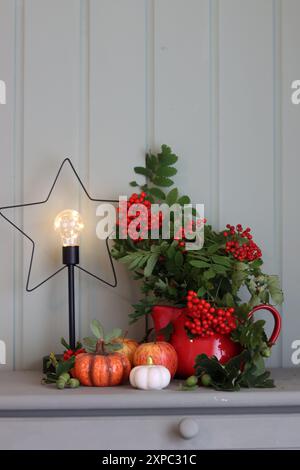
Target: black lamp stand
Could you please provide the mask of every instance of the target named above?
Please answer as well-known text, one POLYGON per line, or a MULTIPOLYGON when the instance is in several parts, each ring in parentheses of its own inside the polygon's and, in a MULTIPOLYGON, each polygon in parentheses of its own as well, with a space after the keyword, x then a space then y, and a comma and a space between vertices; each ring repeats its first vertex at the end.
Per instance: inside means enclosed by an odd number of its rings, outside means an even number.
POLYGON ((74 271, 74 267, 79 264, 79 246, 64 246, 62 249, 62 256, 63 264, 67 265, 68 271, 68 294, 69 316, 69 344, 74 351, 76 345, 75 322, 75 292, 74 271))

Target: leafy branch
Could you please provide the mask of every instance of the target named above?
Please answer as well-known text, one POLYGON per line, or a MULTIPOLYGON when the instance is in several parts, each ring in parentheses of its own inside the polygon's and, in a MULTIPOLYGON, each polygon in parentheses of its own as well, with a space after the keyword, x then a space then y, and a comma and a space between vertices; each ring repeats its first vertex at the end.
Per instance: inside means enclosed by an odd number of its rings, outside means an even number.
POLYGON ((138 175, 146 177, 147 181, 146 183, 139 183, 135 180, 130 182, 130 185, 148 193, 152 196, 153 202, 162 201, 166 202, 170 206, 176 203, 182 205, 190 203, 190 198, 185 195, 179 197, 179 192, 177 188, 173 188, 167 192, 161 188, 167 188, 173 186, 174 182, 171 178, 177 174, 177 170, 174 166, 178 160, 178 156, 173 153, 170 147, 166 145, 162 145, 161 150, 157 155, 150 153, 146 155, 145 166, 138 166, 134 167, 134 171, 138 175))

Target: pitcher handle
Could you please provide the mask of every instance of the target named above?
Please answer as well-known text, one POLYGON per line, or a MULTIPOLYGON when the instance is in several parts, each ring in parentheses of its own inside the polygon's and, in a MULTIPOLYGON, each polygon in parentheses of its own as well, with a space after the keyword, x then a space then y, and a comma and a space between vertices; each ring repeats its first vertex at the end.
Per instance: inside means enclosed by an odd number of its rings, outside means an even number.
POLYGON ((272 315, 274 319, 274 326, 273 331, 268 341, 269 346, 273 346, 275 344, 278 337, 280 333, 281 327, 281 317, 279 313, 273 306, 264 304, 262 304, 253 308, 253 310, 249 313, 248 317, 251 318, 256 311, 261 310, 268 310, 272 315))

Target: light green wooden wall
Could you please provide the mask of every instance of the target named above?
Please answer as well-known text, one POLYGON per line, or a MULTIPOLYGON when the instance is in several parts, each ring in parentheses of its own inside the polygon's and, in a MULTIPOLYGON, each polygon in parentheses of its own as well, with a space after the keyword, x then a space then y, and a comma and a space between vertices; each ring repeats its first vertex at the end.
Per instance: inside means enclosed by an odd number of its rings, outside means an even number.
MULTIPOLYGON (((181 156, 177 184, 197 202, 205 202, 206 214, 216 227, 228 223, 244 223, 252 227, 257 241, 263 249, 267 270, 282 276, 286 299, 283 311, 283 332, 270 364, 291 366, 291 341, 300 338, 300 316, 298 310, 298 285, 300 270, 298 258, 299 144, 300 108, 291 104, 291 81, 300 78, 300 64, 298 60, 300 1, 294 0, 0 0, 0 77, 7 83, 7 105, 0 105, 0 205, 29 201, 45 197, 58 166, 65 156, 71 157, 92 194, 101 197, 112 197, 130 192, 127 184, 132 178, 132 166, 142 162, 145 149, 167 143, 181 156)), ((25 293, 24 287, 30 247, 0 219, 0 338, 7 342, 7 368, 26 368, 39 367, 40 356, 58 347, 60 334, 67 333, 66 279, 62 275, 32 294, 25 293)), ((108 327, 116 325, 126 327, 131 304, 137 297, 137 290, 122 267, 118 266, 119 287, 115 290, 102 286, 83 276, 78 279, 78 332, 87 335, 89 320, 97 316, 108 327)), ((40 262, 34 266, 36 279, 60 260, 57 239, 52 229, 53 215, 70 200, 80 207, 88 222, 92 220, 83 195, 73 190, 66 174, 65 192, 57 195, 43 213, 44 223, 38 227, 36 212, 27 210, 15 217, 32 233, 38 233, 40 262)), ((94 238, 81 254, 98 272, 110 277, 103 246, 94 238)), ((142 333, 141 324, 130 331, 134 336, 142 333)))

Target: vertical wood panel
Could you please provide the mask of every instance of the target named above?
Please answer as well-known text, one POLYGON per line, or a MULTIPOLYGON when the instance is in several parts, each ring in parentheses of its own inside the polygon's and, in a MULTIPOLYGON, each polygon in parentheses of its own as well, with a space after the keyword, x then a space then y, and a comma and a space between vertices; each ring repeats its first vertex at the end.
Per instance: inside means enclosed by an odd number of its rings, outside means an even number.
POLYGON ((209 123, 210 143, 210 152, 209 156, 210 160, 210 222, 217 230, 219 228, 220 210, 220 203, 219 199, 220 195, 220 177, 219 154, 219 0, 211 0, 209 3, 209 26, 210 42, 209 46, 210 52, 209 64, 210 72, 209 76, 210 88, 210 119, 209 123))
MULTIPOLYGON (((15 0, 15 7, 15 76, 14 99, 15 101, 14 114, 14 204, 18 204, 20 201, 23 202, 23 193, 24 139, 24 49, 24 0, 15 0)), ((14 239, 14 334, 13 340, 14 346, 14 368, 19 368, 21 363, 23 338, 23 294, 24 284, 23 277, 19 275, 23 270, 23 251, 22 238, 16 230, 13 235, 14 239)), ((12 213, 14 222, 17 226, 22 227, 23 221, 23 215, 22 211, 16 210, 12 213)))
MULTIPOLYGON (((90 4, 89 0, 80 0, 80 34, 79 53, 80 57, 79 64, 79 126, 78 139, 79 167, 80 175, 85 184, 88 184, 89 172, 89 156, 90 118, 89 114, 90 110, 89 104, 90 94, 89 80, 90 64, 90 4)), ((84 280, 85 274, 80 272, 78 280, 78 291, 79 295, 77 296, 78 304, 78 337, 82 339, 82 315, 84 315, 86 306, 84 292, 85 287, 84 280)), ((81 215, 85 213, 86 201, 85 195, 81 194, 79 201, 80 211, 81 215)))
MULTIPOLYGON (((274 204, 273 202, 274 214, 274 253, 273 268, 280 278, 281 286, 283 281, 282 272, 283 265, 282 226, 283 217, 282 194, 282 46, 281 41, 282 19, 281 0, 273 0, 273 95, 274 99, 273 104, 273 141, 274 161, 273 178, 274 176, 273 192, 274 204)), ((273 361, 273 365, 279 366, 283 365, 283 351, 285 328, 283 327, 277 349, 277 361, 273 361)), ((284 305, 278 308, 281 315, 286 310, 284 305)))
MULTIPOLYGON (((78 162, 79 98, 79 0, 30 0, 25 2, 25 59, 24 82, 24 189, 23 200, 27 202, 45 198, 49 190, 58 167, 65 156, 70 156, 76 166, 78 162)), ((39 365, 42 355, 52 350, 60 350, 58 345, 61 334, 67 335, 67 296, 66 273, 62 273, 56 278, 32 293, 25 293, 23 301, 23 338, 19 367, 26 368, 39 365)), ((53 221, 56 213, 65 208, 78 208, 78 190, 72 187, 73 180, 70 172, 64 172, 60 186, 47 205, 24 210, 24 229, 33 235, 37 242, 36 258, 33 267, 33 281, 38 282, 61 264, 61 243, 53 229, 53 221)), ((25 241, 24 246, 24 271, 19 274, 25 278, 27 272, 30 247, 25 241)))
MULTIPOLYGON (((263 1, 257 0, 251 1, 230 0, 220 3, 220 73, 219 77, 220 89, 220 139, 219 143, 220 153, 220 220, 221 226, 229 222, 252 226, 255 239, 262 248, 267 272, 278 273, 274 240, 274 162, 273 113, 274 109, 273 76, 273 5, 271 0, 263 1)), ((271 363, 280 363, 280 348, 275 348, 271 363)))
MULTIPOLYGON (((89 188, 94 197, 113 198, 131 192, 128 183, 134 178, 132 167, 144 161, 145 133, 145 3, 139 0, 91 0, 90 5, 90 122, 89 188)), ((88 324, 92 318, 97 318, 103 322, 106 328, 114 326, 128 327, 128 314, 132 309, 131 305, 134 300, 136 286, 132 283, 126 270, 116 265, 119 283, 118 289, 112 289, 89 278, 82 278, 83 291, 82 314, 82 334, 88 334, 88 324)), ((103 241, 96 240, 95 229, 96 218, 94 208, 89 217, 89 223, 92 227, 90 247, 83 253, 89 268, 109 281, 113 280, 103 241)), ((136 334, 143 329, 141 324, 135 328, 136 334)))
POLYGON ((285 297, 283 321, 284 325, 283 350, 284 366, 292 367, 291 358, 292 351, 291 346, 293 341, 300 338, 299 291, 300 269, 298 252, 300 223, 298 214, 300 193, 299 182, 299 176, 300 118, 300 105, 294 105, 291 101, 291 85, 293 81, 300 79, 300 67, 298 51, 300 40, 299 20, 300 16, 300 3, 296 0, 290 0, 282 2, 282 121, 283 188, 283 218, 282 222, 283 232, 283 281, 285 297))
MULTIPOLYGON (((14 80, 14 47, 15 17, 14 2, 7 0, 0 0, 0 79, 5 81, 7 90, 6 105, 0 104, 0 129, 1 133, 0 144, 1 177, 0 192, 0 205, 10 204, 14 197, 13 190, 14 142, 14 89, 15 85, 14 80)), ((13 268, 14 264, 13 249, 13 231, 1 217, 0 222, 0 241, 1 239, 0 250, 1 267, 0 274, 0 339, 6 342, 7 356, 7 365, 0 365, 0 370, 13 367, 14 359, 13 338, 14 340, 14 283, 13 268)))
POLYGON ((176 153, 181 157, 178 165, 179 173, 177 180, 178 184, 183 191, 191 195, 192 199, 195 203, 204 203, 206 213, 211 216, 210 193, 210 133, 209 126, 210 104, 209 26, 209 2, 205 0, 190 0, 186 2, 179 0, 157 0, 155 5, 155 141, 157 146, 163 143, 171 145, 176 153))

